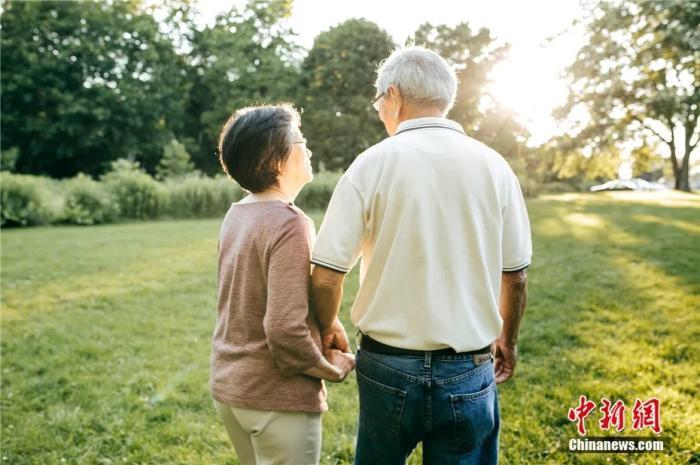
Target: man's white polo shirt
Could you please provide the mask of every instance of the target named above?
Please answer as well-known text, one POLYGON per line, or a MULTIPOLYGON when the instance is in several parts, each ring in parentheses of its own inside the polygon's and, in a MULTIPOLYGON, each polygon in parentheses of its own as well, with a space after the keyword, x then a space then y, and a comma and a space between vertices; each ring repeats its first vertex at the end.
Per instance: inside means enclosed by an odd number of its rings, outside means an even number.
POLYGON ((351 312, 352 323, 364 333, 385 344, 408 349, 429 350, 451 347, 460 352, 483 348, 499 336, 502 325, 498 307, 502 271, 515 271, 529 266, 532 252, 530 228, 525 204, 517 178, 503 157, 493 150, 466 135, 458 123, 442 118, 419 118, 401 122, 395 135, 371 147, 358 156, 338 182, 323 221, 312 254, 312 263, 347 273, 361 257, 360 287, 351 312))

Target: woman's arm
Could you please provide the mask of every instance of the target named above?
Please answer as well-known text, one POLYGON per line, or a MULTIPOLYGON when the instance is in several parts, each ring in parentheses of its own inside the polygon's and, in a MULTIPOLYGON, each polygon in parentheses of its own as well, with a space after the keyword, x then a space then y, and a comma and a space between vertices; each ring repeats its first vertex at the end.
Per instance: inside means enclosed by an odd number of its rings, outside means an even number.
POLYGON ((309 376, 323 379, 330 382, 342 382, 354 368, 355 364, 353 354, 345 353, 338 350, 333 350, 326 353, 326 356, 321 358, 316 365, 302 372, 309 376))
POLYGON ((284 376, 292 376, 302 373, 309 369, 325 379, 324 375, 332 379, 338 374, 328 363, 312 337, 308 322, 309 316, 308 293, 310 277, 310 225, 305 217, 296 214, 285 219, 279 227, 269 248, 267 276, 267 302, 263 325, 267 343, 274 361, 284 376))

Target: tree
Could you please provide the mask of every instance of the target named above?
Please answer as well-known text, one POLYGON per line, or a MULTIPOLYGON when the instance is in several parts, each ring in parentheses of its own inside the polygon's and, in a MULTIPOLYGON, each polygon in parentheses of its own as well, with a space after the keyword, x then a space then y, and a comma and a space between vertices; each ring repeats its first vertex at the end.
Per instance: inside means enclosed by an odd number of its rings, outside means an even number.
POLYGON ((291 9, 291 0, 251 0, 243 9, 234 8, 218 16, 214 25, 198 31, 192 27, 191 50, 187 57, 191 66, 189 78, 192 85, 187 96, 185 112, 187 124, 184 134, 188 140, 195 165, 206 172, 213 173, 220 170, 215 150, 218 133, 227 119, 235 110, 251 104, 295 100, 298 96, 298 66, 301 60, 299 47, 289 40, 295 34, 282 24, 284 19, 289 16, 291 9))
POLYGON ((591 117, 589 124, 580 131, 578 139, 592 145, 608 145, 626 138, 655 137, 669 148, 676 189, 689 191, 689 174, 690 157, 700 138, 698 119, 700 115, 700 0, 610 0, 597 3, 586 21, 587 41, 568 70, 572 83, 568 103, 556 113, 560 117, 566 117, 576 106, 585 105, 591 117))
POLYGON ((524 142, 530 134, 517 120, 514 112, 496 101, 488 92, 489 74, 495 65, 507 56, 509 45, 499 44, 486 27, 474 32, 468 23, 461 23, 453 27, 444 25, 436 26, 426 22, 409 38, 409 42, 424 45, 438 53, 455 68, 459 82, 455 104, 449 114, 450 118, 462 124, 466 132, 493 148, 511 160, 525 152, 524 142))
POLYGON ((655 141, 645 140, 641 146, 637 147, 631 152, 632 164, 632 176, 646 178, 649 180, 653 180, 655 174, 657 178, 663 175, 663 168, 664 164, 663 160, 658 154, 658 145, 655 141))
POLYGON ((184 145, 180 143, 177 139, 172 139, 164 148, 162 159, 156 168, 156 177, 161 180, 169 178, 181 177, 194 172, 194 166, 191 161, 190 156, 184 145))
POLYGON ((374 85, 378 63, 390 54, 394 45, 389 35, 375 24, 363 19, 351 19, 319 34, 302 65, 301 76, 304 133, 314 154, 312 161, 316 168, 321 167, 332 170, 345 170, 357 155, 387 135, 371 103, 375 90, 374 85))
POLYGON ((121 157, 136 158, 152 171, 160 157, 163 144, 179 131, 182 97, 187 85, 182 74, 182 61, 175 52, 170 41, 160 33, 156 22, 138 0, 120 2, 5 2, 1 22, 2 151, 15 146, 19 151, 16 167, 17 172, 45 174, 57 177, 71 176, 81 171, 95 175, 102 172, 111 160, 121 157))

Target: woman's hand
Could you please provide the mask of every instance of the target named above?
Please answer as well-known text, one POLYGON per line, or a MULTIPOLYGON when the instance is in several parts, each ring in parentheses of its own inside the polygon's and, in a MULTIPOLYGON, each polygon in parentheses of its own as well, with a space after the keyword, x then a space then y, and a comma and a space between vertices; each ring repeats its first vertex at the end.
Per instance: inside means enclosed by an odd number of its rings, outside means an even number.
POLYGON ((355 367, 355 359, 352 353, 345 353, 336 349, 324 350, 324 356, 320 358, 317 364, 303 371, 304 374, 331 382, 342 382, 355 367))
POLYGON ((336 349, 332 349, 324 352, 325 359, 338 370, 338 379, 327 379, 331 382, 342 382, 355 367, 355 355, 349 352, 343 352, 336 349))

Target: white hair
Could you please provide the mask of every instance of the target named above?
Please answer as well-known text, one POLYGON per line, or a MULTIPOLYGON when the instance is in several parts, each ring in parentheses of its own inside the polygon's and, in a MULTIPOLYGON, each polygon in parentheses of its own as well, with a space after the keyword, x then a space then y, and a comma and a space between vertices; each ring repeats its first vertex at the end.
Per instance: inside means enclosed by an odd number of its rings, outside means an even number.
POLYGON ((446 113, 452 106, 455 99, 457 87, 457 78, 455 72, 445 59, 433 51, 419 46, 412 46, 395 50, 392 54, 379 65, 375 86, 379 94, 385 93, 392 84, 398 87, 403 97, 411 104, 427 107, 437 107, 446 113))

